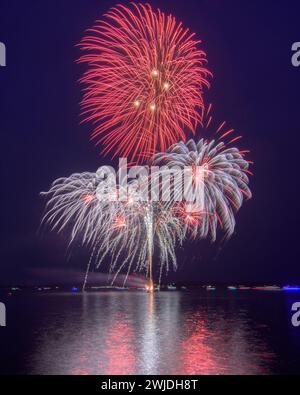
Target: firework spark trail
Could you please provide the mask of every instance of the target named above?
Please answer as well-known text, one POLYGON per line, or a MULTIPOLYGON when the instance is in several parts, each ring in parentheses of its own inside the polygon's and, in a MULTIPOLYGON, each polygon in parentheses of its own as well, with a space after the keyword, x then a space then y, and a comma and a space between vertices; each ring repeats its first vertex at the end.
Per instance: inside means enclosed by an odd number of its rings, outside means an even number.
POLYGON ((118 156, 127 157, 134 162, 148 158, 157 151, 165 151, 170 145, 186 138, 186 132, 190 131, 194 134, 197 124, 201 123, 204 110, 203 95, 203 88, 208 86, 209 71, 205 68, 206 54, 198 48, 200 42, 171 15, 167 16, 159 10, 153 10, 150 5, 132 3, 130 7, 119 5, 110 9, 103 20, 97 21, 95 26, 88 30, 87 36, 82 40, 80 46, 84 53, 78 61, 87 64, 88 68, 81 81, 85 86, 83 99, 81 104, 84 120, 93 122, 96 126, 91 137, 104 146, 103 153, 118 156))
POLYGON ((159 251, 159 258, 160 274, 164 268, 167 272, 171 265, 176 270, 176 261, 175 246, 183 240, 180 223, 175 213, 160 202, 145 202, 140 194, 139 188, 133 182, 129 184, 129 192, 127 201, 116 200, 115 192, 112 193, 110 188, 99 187, 100 181, 96 173, 76 173, 67 178, 61 178, 55 181, 48 192, 42 193, 48 198, 43 223, 47 223, 56 232, 70 231, 70 245, 79 242, 92 250, 97 268, 110 255, 110 272, 115 272, 113 282, 120 271, 126 268, 128 276, 134 265, 134 271, 149 271, 149 263, 152 258, 154 247, 159 251))

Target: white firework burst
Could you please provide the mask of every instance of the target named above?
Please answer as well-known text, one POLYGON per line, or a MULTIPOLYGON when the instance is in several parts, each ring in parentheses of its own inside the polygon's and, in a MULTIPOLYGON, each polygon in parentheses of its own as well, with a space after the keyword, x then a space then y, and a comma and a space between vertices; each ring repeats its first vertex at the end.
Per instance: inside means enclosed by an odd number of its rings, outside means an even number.
POLYGON ((122 201, 116 195, 121 194, 118 186, 115 190, 108 184, 103 188, 97 173, 90 173, 86 172, 74 174, 69 177, 55 180, 48 192, 41 193, 48 198, 46 209, 42 222, 47 224, 56 232, 70 231, 70 244, 77 242, 87 246, 92 252, 92 256, 97 267, 110 256, 110 271, 115 273, 114 280, 119 272, 126 269, 128 275, 131 270, 138 271, 143 270, 152 274, 152 258, 154 250, 158 251, 160 272, 160 278, 164 268, 167 272, 172 267, 176 270, 176 259, 175 248, 177 244, 182 242, 183 236, 180 220, 172 209, 161 202, 145 201, 137 183, 131 182, 128 188, 127 200, 122 201))
MULTIPOLYGON (((235 227, 235 214, 242 206, 244 199, 249 199, 251 196, 251 192, 248 186, 249 182, 248 173, 249 163, 244 157, 244 152, 235 147, 227 147, 225 143, 213 140, 209 141, 202 139, 197 142, 190 140, 186 143, 180 142, 171 146, 166 153, 160 153, 154 156, 153 164, 157 166, 163 166, 184 168, 189 167, 195 169, 195 177, 191 179, 193 181, 189 187, 194 188, 197 183, 200 183, 203 191, 203 200, 200 206, 187 202, 178 203, 175 207, 178 216, 181 220, 184 233, 192 235, 195 238, 205 238, 210 237, 212 241, 216 240, 218 227, 222 229, 227 239, 233 234, 235 227), (202 176, 198 178, 199 170, 202 176)), ((181 191, 183 188, 183 178, 178 178, 174 186, 174 191, 181 191)))

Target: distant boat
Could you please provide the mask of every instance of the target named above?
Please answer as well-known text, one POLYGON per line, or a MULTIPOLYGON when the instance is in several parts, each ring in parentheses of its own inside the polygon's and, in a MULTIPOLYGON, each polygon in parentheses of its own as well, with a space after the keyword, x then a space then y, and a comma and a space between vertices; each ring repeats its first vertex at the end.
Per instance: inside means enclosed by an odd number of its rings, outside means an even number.
POLYGON ((228 286, 227 289, 233 291, 237 290, 237 287, 233 286, 228 286))
POLYGON ((216 289, 216 287, 209 285, 210 286, 206 286, 206 290, 209 291, 215 291, 216 289))
POLYGON ((239 288, 237 289, 242 290, 251 290, 251 287, 242 285, 237 287, 239 288))
POLYGON ((253 287, 254 290, 267 291, 281 291, 281 287, 275 285, 273 286, 263 286, 253 287))
POLYGON ((300 286, 292 286, 286 285, 288 286, 284 286, 282 289, 285 291, 289 291, 300 292, 300 286))
POLYGON ((173 285, 169 285, 168 284, 167 289, 173 291, 177 290, 177 287, 173 285))

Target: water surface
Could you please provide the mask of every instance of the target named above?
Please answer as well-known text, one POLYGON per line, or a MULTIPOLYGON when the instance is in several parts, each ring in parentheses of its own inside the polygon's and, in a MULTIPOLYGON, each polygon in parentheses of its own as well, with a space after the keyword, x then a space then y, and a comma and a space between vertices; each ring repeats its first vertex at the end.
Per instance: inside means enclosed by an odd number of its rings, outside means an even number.
POLYGON ((1 364, 1 373, 44 374, 261 374, 300 373, 300 328, 293 328, 290 321, 290 310, 292 302, 300 300, 300 294, 290 295, 280 292, 215 292, 185 291, 163 292, 152 295, 140 292, 110 292, 74 294, 61 293, 35 294, 22 293, 7 300, 7 328, 0 328, 1 364))

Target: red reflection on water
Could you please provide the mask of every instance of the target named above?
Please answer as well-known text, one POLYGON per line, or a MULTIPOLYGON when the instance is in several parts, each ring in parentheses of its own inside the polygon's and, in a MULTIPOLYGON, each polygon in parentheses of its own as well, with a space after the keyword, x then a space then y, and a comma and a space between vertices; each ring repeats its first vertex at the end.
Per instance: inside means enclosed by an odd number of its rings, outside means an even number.
POLYGON ((72 369, 70 374, 73 375, 89 375, 90 373, 86 370, 82 368, 74 368, 72 369))
POLYGON ((84 352, 82 355, 82 349, 81 351, 81 355, 78 356, 77 359, 75 359, 77 362, 77 366, 71 368, 70 373, 72 375, 88 375, 93 374, 90 369, 85 367, 85 366, 89 366, 89 359, 87 355, 86 356, 85 351, 83 348, 84 352))
POLYGON ((101 362, 99 363, 99 367, 104 374, 111 375, 127 375, 134 374, 136 366, 135 364, 136 360, 133 348, 134 342, 134 334, 130 323, 123 318, 125 317, 117 317, 107 334, 105 343, 106 345, 105 350, 105 354, 101 356, 101 362))
POLYGON ((181 371, 177 374, 184 374, 188 375, 199 374, 203 375, 222 374, 224 373, 224 367, 222 366, 214 355, 215 350, 206 343, 209 336, 208 329, 204 325, 204 321, 197 321, 197 327, 187 339, 182 342, 181 360, 182 358, 181 371))

